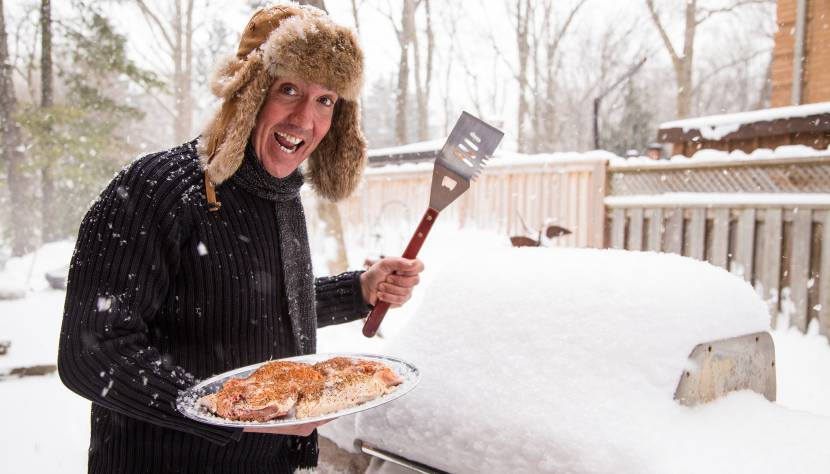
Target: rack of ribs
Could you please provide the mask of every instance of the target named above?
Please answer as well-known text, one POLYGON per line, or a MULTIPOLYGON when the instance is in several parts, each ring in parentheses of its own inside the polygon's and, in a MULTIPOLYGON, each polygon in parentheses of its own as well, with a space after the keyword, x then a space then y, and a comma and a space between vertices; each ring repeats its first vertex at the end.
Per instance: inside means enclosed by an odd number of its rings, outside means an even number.
POLYGON ((200 398, 198 403, 217 416, 231 420, 264 422, 274 419, 293 415, 297 419, 320 416, 362 404, 393 391, 402 381, 392 370, 382 363, 344 357, 337 357, 312 365, 294 362, 276 361, 263 365, 246 378, 229 379, 218 392, 200 398))

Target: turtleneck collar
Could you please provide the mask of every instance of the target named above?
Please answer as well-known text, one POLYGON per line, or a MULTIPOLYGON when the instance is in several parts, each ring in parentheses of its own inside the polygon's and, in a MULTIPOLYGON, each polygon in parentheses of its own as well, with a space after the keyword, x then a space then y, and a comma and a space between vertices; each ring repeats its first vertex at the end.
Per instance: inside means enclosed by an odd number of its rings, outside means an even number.
POLYGON ((246 146, 243 162, 231 179, 238 185, 247 191, 264 199, 281 202, 299 197, 300 189, 304 182, 303 176, 299 168, 284 178, 278 178, 271 175, 265 170, 257 156, 250 140, 246 146))

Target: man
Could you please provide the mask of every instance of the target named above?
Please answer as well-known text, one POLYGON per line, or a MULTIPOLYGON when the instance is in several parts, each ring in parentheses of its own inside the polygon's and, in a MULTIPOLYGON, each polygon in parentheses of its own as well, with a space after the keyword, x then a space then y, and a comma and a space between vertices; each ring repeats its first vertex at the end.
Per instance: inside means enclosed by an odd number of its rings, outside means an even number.
POLYGON ((103 192, 82 222, 70 272, 59 352, 60 377, 69 388, 92 401, 89 472, 287 472, 317 464, 315 425, 269 430, 228 430, 186 419, 175 410, 175 397, 198 379, 263 361, 316 351, 316 327, 360 319, 378 299, 398 306, 408 300, 423 268, 421 261, 388 257, 363 272, 349 272, 335 277, 314 279, 299 191, 304 179, 297 167, 308 159, 308 177, 319 196, 335 200, 349 195, 355 189, 365 163, 365 142, 359 127, 357 102, 362 79, 362 54, 352 31, 335 24, 319 10, 292 4, 263 9, 255 14, 242 35, 237 55, 219 67, 211 86, 223 104, 198 140, 141 158, 122 171, 103 192))

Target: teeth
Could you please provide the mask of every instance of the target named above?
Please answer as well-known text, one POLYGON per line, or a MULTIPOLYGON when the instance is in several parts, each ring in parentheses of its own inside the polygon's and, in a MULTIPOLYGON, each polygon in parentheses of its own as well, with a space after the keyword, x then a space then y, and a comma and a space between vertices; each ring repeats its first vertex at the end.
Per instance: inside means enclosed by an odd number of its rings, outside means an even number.
POLYGON ((284 152, 290 154, 294 153, 296 150, 297 149, 296 146, 294 148, 290 149, 278 144, 279 148, 284 152))
POLYGON ((288 134, 281 132, 276 132, 279 136, 287 141, 292 144, 295 145, 299 144, 303 140, 301 138, 288 134))

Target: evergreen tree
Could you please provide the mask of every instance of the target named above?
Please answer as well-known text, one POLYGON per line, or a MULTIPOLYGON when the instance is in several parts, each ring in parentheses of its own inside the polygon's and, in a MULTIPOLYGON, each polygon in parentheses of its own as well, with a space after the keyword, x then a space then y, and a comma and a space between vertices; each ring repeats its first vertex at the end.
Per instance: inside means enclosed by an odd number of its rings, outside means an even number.
POLYGON ((646 103, 648 99, 644 88, 638 85, 635 80, 629 80, 623 94, 620 119, 616 120, 607 117, 605 127, 601 129, 601 147, 621 156, 625 156, 628 150, 636 150, 642 154, 648 143, 654 141, 656 127, 655 118, 650 104, 646 103))
POLYGON ((133 157, 137 149, 129 139, 128 126, 144 116, 139 109, 130 105, 129 90, 136 85, 151 87, 162 86, 152 74, 142 70, 126 57, 126 39, 114 30, 108 19, 91 7, 79 3, 81 15, 79 28, 72 28, 61 22, 66 50, 57 56, 64 59, 56 63, 61 90, 56 92, 54 104, 49 107, 26 106, 19 117, 31 144, 28 163, 34 169, 42 168, 47 160, 50 164, 51 176, 54 181, 53 202, 43 204, 57 207, 49 234, 59 238, 72 236, 90 203, 118 169, 133 157))

